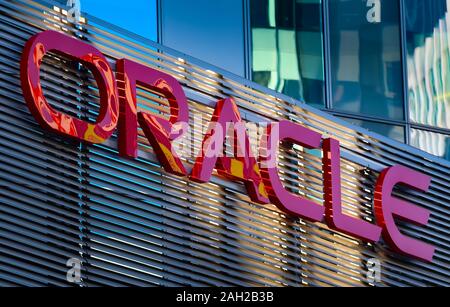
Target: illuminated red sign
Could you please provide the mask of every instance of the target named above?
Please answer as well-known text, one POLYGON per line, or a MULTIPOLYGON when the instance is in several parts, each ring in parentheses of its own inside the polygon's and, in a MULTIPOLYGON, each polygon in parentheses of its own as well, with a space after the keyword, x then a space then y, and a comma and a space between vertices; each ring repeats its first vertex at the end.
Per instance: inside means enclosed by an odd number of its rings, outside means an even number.
POLYGON ((377 225, 342 213, 341 195, 340 141, 330 138, 323 138, 321 134, 289 121, 267 123, 258 160, 251 153, 249 138, 245 131, 239 110, 232 97, 217 102, 209 130, 204 137, 202 149, 196 160, 192 172, 188 174, 181 160, 172 148, 174 141, 183 135, 185 125, 189 120, 189 107, 183 88, 175 78, 163 72, 126 59, 118 60, 116 64, 116 77, 102 53, 92 46, 78 40, 53 31, 45 31, 32 37, 26 44, 21 63, 21 83, 26 102, 32 114, 45 129, 93 144, 99 144, 107 140, 117 127, 119 134, 118 149, 122 157, 137 158, 137 147, 138 125, 141 127, 165 170, 178 176, 189 176, 192 181, 208 182, 215 168, 222 175, 244 183, 251 199, 261 204, 273 203, 280 209, 289 214, 315 222, 325 221, 330 228, 369 242, 378 242, 381 236, 397 252, 425 261, 431 261, 435 250, 433 246, 402 234, 395 223, 395 217, 421 225, 426 225, 429 218, 429 211, 392 196, 393 189, 397 184, 423 191, 427 191, 431 181, 430 177, 402 166, 389 167, 382 172, 377 181, 374 202, 374 208, 377 225), (44 55, 50 51, 58 53, 84 64, 94 74, 101 96, 99 117, 95 123, 89 123, 53 109, 44 96, 40 82, 40 68, 44 55), (280 141, 301 145, 306 148, 322 150, 323 160, 324 206, 290 192, 284 187, 277 167, 276 158, 280 141), (144 87, 166 98, 170 105, 170 119, 164 119, 153 114, 137 110, 136 85, 144 87), (215 138, 215 144, 223 144, 224 136, 217 137, 217 130, 225 131, 231 122, 234 132, 234 157, 226 157, 222 155, 224 148, 220 145, 213 148, 209 145, 215 138))

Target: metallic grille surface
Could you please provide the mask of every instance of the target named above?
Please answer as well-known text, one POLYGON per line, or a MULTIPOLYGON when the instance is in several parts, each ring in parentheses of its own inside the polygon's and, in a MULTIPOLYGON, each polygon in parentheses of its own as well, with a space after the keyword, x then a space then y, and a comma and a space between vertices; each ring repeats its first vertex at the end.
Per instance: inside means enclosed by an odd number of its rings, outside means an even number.
MULTIPOLYGON (((134 35, 89 15, 84 15, 84 22, 77 26, 66 22, 67 9, 50 1, 0 0, 0 286, 72 286, 66 279, 68 258, 76 258, 82 261, 82 286, 185 286, 450 286, 450 164, 426 153, 356 127, 290 98, 276 93, 175 51, 134 35), (26 41, 33 35, 45 29, 60 31, 92 44, 105 54, 114 69, 116 59, 127 58, 164 71, 176 77, 182 84, 188 96, 192 120, 199 117, 206 128, 218 99, 234 96, 244 119, 253 123, 287 119, 326 135, 332 136, 341 141, 343 201, 345 211, 373 223, 373 198, 375 181, 383 168, 396 164, 401 164, 433 177, 431 187, 427 193, 396 189, 397 196, 430 210, 431 218, 426 228, 400 223, 403 233, 433 244, 438 249, 431 264, 396 255, 385 243, 369 244, 331 230, 325 225, 287 216, 272 205, 251 203, 243 184, 214 175, 210 183, 200 184, 164 172, 143 133, 139 132, 139 158, 135 160, 118 157, 116 135, 102 145, 88 145, 66 139, 44 131, 31 116, 23 99, 19 76, 20 57, 26 41), (381 262, 381 282, 367 281, 367 263, 372 258, 381 262)), ((88 120, 95 120, 98 110, 98 90, 90 72, 54 54, 48 54, 41 69, 41 81, 47 99, 55 108, 88 120)), ((295 193, 323 203, 321 153, 295 148, 281 148, 279 162, 285 186, 295 193)), ((138 107, 143 110, 167 115, 168 103, 141 88, 138 92, 138 107)), ((194 159, 187 158, 183 161, 190 169, 194 159)), ((203 138, 202 133, 193 135, 196 142, 203 138)))

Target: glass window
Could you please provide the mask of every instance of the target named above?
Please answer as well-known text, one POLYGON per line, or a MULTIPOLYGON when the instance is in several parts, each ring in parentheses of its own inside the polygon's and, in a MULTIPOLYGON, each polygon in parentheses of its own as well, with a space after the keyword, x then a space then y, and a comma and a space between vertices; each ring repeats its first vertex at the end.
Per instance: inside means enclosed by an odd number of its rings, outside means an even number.
POLYGON ((252 75, 253 81, 297 99, 303 100, 308 103, 320 107, 324 107, 324 76, 323 53, 322 8, 321 0, 251 0, 252 57, 252 75))
POLYGON ((199 59, 217 66, 241 76, 245 76, 244 28, 243 0, 161 0, 162 10, 162 38, 163 45, 170 47, 199 59))
POLYGON ((99 18, 149 39, 156 41, 157 39, 157 25, 156 0, 144 0, 122 1, 98 0, 81 0, 81 10, 91 15, 99 18))
POLYGON ((398 0, 330 0, 330 32, 332 100, 333 108, 340 111, 348 112, 398 120, 404 120, 404 110, 402 86, 402 75, 399 19, 400 13, 398 0))
POLYGON ((407 52, 408 82, 408 96, 410 107, 410 115, 411 121, 422 124, 444 128, 450 128, 450 77, 449 73, 450 69, 449 39, 447 27, 450 20, 447 5, 447 0, 405 0, 406 18, 407 52))
POLYGON ((411 145, 429 153, 447 160, 450 160, 450 135, 441 134, 417 129, 411 129, 411 145))
POLYGON ((373 132, 393 139, 400 142, 405 143, 405 131, 404 127, 376 122, 372 121, 342 117, 344 120, 373 132))

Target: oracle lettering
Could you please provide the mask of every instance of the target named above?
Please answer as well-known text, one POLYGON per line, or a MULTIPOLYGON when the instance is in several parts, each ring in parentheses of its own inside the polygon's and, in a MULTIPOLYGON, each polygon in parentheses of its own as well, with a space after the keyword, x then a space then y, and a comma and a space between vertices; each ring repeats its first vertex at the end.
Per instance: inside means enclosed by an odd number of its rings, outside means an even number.
POLYGON ((400 184, 426 192, 431 181, 430 177, 402 166, 393 166, 383 170, 377 182, 374 202, 376 225, 342 212, 340 149, 339 141, 332 138, 323 138, 321 134, 289 121, 284 120, 277 123, 268 123, 263 136, 258 160, 251 151, 250 144, 238 107, 232 97, 217 101, 209 129, 204 138, 202 148, 189 175, 180 158, 173 149, 173 142, 184 134, 189 118, 189 107, 183 87, 175 78, 159 70, 125 59, 118 60, 116 64, 116 78, 108 62, 100 51, 88 44, 54 31, 44 31, 34 36, 26 43, 21 62, 21 83, 25 100, 33 116, 43 128, 78 140, 96 144, 105 142, 118 127, 118 146, 120 155, 132 159, 138 157, 138 125, 142 128, 144 133, 165 171, 180 176, 190 176, 191 180, 199 182, 208 182, 215 168, 221 175, 244 182, 251 200, 263 204, 271 202, 286 213, 315 222, 325 221, 330 228, 368 242, 377 242, 382 234, 385 241, 396 251, 424 261, 432 261, 435 249, 430 245, 402 234, 396 226, 394 216, 422 225, 428 223, 429 211, 412 205, 392 196, 394 186, 400 184), (52 108, 44 96, 40 82, 40 69, 44 56, 50 51, 63 55, 86 66, 94 75, 100 94, 100 110, 96 123, 90 123, 63 113, 52 108), (322 150, 324 206, 288 191, 279 175, 277 159, 280 141, 301 146, 305 148, 322 150), (145 87, 168 100, 170 108, 169 120, 153 114, 137 110, 136 86, 145 87), (233 146, 234 157, 223 157, 224 130, 232 123, 234 138, 233 146))

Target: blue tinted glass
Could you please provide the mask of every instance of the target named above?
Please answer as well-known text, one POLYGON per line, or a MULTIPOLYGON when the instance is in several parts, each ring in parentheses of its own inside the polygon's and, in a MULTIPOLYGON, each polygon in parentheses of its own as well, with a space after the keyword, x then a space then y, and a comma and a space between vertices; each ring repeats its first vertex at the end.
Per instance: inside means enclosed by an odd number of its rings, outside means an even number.
POLYGON ((170 47, 241 76, 245 76, 244 27, 243 0, 162 0, 162 41, 163 45, 170 47))
POLYGON ((252 77, 255 82, 297 99, 303 100, 307 103, 319 107, 324 107, 324 78, 323 55, 322 6, 322 0, 251 0, 252 59, 252 77))
POLYGON ((156 0, 142 0, 122 1, 100 0, 81 0, 81 9, 82 11, 99 18, 149 39, 156 41, 157 39, 157 25, 156 0))
POLYGON ((390 138, 403 143, 405 142, 405 131, 404 127, 375 122, 366 120, 355 119, 351 118, 342 118, 344 120, 373 132, 390 138))
POLYGON ((331 80, 333 96, 332 100, 333 108, 340 111, 400 120, 404 120, 404 112, 400 34, 399 19, 400 13, 399 0, 330 0, 330 40, 331 62, 331 80))
POLYGON ((450 18, 447 6, 448 0, 405 0, 406 16, 407 55, 408 79, 408 98, 410 106, 410 117, 412 121, 417 123, 444 128, 450 128, 450 98, 449 94, 450 84, 450 54, 448 30, 450 18))

